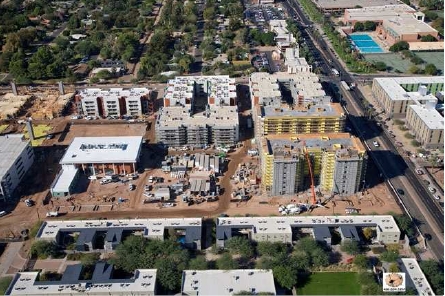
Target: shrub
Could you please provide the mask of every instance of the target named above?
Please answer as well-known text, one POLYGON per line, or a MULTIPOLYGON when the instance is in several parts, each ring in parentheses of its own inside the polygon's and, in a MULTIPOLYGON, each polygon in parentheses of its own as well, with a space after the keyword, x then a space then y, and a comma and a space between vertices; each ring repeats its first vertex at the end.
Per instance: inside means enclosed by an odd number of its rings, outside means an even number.
POLYGON ((418 65, 424 63, 424 60, 417 56, 415 56, 411 58, 410 61, 416 65, 418 65))
POLYGON ((421 143, 416 140, 412 140, 411 143, 412 146, 415 147, 420 147, 421 145, 421 143))
POLYGON ((386 71, 387 69, 387 65, 383 62, 379 61, 379 62, 374 63, 374 67, 379 71, 386 71))
POLYGON ((403 131, 407 131, 409 129, 407 127, 403 126, 399 126, 399 130, 403 131))
POLYGON ((395 119, 394 122, 394 124, 399 125, 405 124, 404 123, 404 121, 399 119, 395 119))
POLYGON ((395 262, 399 257, 399 252, 397 251, 385 251, 380 255, 380 259, 383 261, 390 262, 395 262))
POLYGON ((31 246, 30 255, 32 258, 45 259, 49 257, 54 257, 56 256, 58 252, 56 244, 54 242, 42 241, 37 241, 31 246))
POLYGON ((385 248, 383 247, 372 247, 371 250, 373 253, 374 254, 382 254, 385 250, 385 248))
POLYGON ((433 64, 427 64, 425 67, 425 74, 430 75, 436 75, 438 71, 435 65, 433 64))
POLYGON ((422 36, 421 38, 421 42, 434 42, 438 40, 433 36, 431 35, 425 35, 427 36, 422 36))

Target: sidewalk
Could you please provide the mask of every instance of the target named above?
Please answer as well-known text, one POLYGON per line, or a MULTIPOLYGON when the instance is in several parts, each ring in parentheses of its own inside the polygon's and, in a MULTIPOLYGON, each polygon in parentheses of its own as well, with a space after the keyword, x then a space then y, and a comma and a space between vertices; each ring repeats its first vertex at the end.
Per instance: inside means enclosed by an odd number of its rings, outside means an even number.
POLYGON ((25 265, 26 260, 22 258, 19 254, 19 252, 23 244, 23 242, 12 242, 7 244, 7 246, 5 250, 0 258, 0 277, 4 276, 5 274, 9 274, 10 267, 14 267, 12 268, 19 270, 25 265))

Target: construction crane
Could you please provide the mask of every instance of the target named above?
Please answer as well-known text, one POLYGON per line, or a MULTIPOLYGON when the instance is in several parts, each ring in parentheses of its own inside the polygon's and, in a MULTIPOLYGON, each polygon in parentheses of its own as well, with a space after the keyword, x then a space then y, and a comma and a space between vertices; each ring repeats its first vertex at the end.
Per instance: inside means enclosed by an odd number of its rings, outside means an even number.
POLYGON ((305 141, 303 141, 303 147, 308 165, 310 176, 311 185, 312 201, 312 206, 315 206, 316 204, 316 198, 314 182, 314 178, 312 170, 311 163, 308 151, 306 145, 305 141))

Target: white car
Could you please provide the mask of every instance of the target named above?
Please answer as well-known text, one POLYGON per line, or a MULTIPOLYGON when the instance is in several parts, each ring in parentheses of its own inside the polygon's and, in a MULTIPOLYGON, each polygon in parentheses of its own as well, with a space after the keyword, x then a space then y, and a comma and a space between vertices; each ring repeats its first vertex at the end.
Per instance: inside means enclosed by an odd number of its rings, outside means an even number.
POLYGON ((379 147, 380 146, 378 142, 377 141, 373 141, 374 148, 375 147, 379 147))
POLYGON ((97 180, 97 176, 96 175, 92 175, 87 178, 90 180, 97 180))
POLYGON ((419 175, 423 175, 424 174, 423 170, 419 169, 416 169, 416 173, 419 175))
POLYGON ((430 186, 429 185, 428 189, 431 193, 435 193, 436 191, 436 189, 434 187, 430 186))
POLYGON ((440 200, 440 196, 438 195, 434 195, 434 199, 439 200, 440 200))

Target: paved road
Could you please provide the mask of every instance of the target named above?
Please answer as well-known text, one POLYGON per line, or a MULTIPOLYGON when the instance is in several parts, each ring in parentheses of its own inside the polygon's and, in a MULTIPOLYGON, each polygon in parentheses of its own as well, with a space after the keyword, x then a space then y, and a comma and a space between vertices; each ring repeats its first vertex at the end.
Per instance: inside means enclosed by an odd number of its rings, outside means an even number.
MULTIPOLYGON (((345 107, 351 116, 349 117, 356 130, 361 132, 360 136, 366 143, 370 149, 370 155, 390 186, 403 189, 406 193, 402 196, 393 191, 394 196, 399 199, 406 208, 406 210, 418 223, 419 228, 422 234, 428 233, 432 236, 432 240, 428 242, 429 247, 438 259, 443 259, 443 234, 444 228, 443 223, 444 215, 438 208, 439 205, 430 198, 424 186, 413 172, 412 164, 407 160, 400 156, 397 150, 384 132, 377 126, 375 121, 364 118, 362 107, 358 102, 363 96, 359 90, 355 89, 345 96, 345 107), (372 141, 378 141, 382 147, 374 149, 372 141)), ((306 28, 305 31, 310 38, 306 42, 318 44, 313 47, 320 51, 321 65, 324 71, 329 71, 333 67, 341 72, 341 79, 349 83, 356 81, 344 68, 342 64, 336 59, 333 53, 327 50, 328 46, 323 38, 315 38, 311 28, 306 28)), ((296 16, 301 20, 300 27, 303 28, 311 25, 311 23, 298 5, 295 0, 286 0, 285 5, 288 9, 290 8, 289 12, 292 17, 296 16)), ((339 89, 339 79, 332 79, 339 89)))

